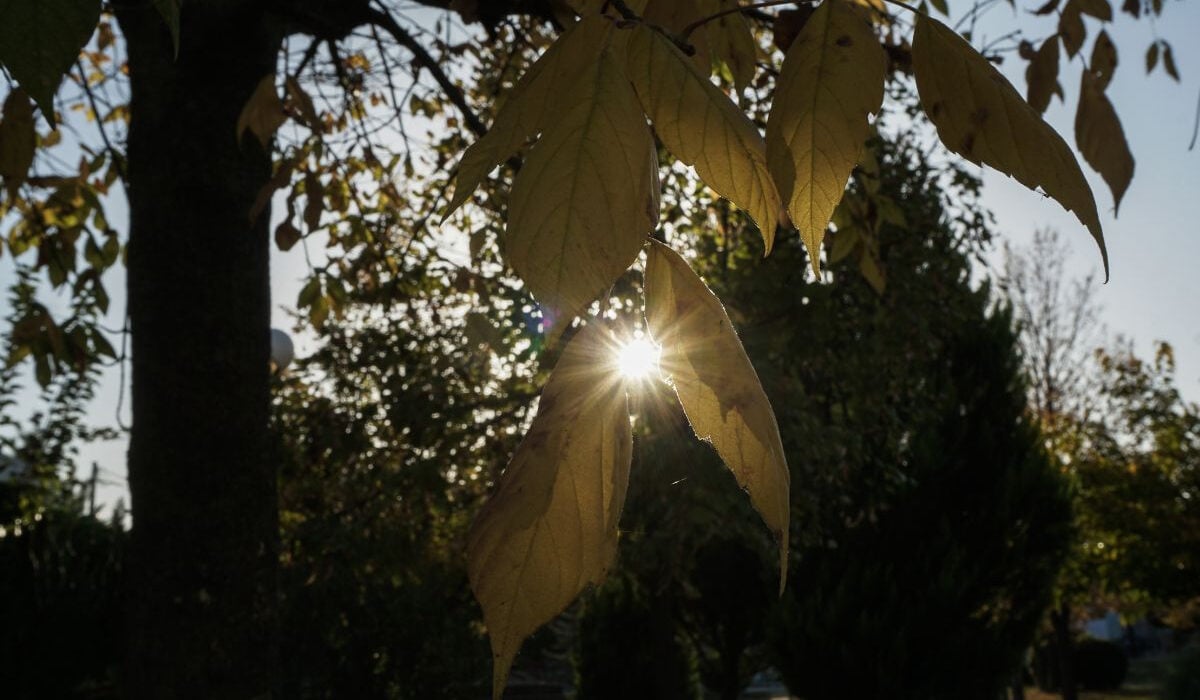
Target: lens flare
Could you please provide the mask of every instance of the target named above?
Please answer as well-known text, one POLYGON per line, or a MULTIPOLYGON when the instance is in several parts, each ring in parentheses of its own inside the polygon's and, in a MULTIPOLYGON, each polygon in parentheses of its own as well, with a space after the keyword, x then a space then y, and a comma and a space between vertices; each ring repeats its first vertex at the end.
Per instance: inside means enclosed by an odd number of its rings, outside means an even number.
POLYGON ((617 360, 617 369, 623 377, 630 379, 646 379, 658 372, 660 348, 654 344, 643 338, 635 338, 624 344, 618 349, 617 360))

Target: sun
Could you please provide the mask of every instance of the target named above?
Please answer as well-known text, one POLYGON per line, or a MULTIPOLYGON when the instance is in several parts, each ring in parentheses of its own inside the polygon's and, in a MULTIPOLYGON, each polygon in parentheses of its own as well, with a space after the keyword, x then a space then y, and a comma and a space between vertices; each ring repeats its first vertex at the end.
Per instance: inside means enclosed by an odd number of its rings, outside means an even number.
POLYGON ((658 372, 661 351, 660 347, 643 338, 633 338, 618 348, 617 355, 617 369, 622 376, 629 379, 645 379, 658 372))

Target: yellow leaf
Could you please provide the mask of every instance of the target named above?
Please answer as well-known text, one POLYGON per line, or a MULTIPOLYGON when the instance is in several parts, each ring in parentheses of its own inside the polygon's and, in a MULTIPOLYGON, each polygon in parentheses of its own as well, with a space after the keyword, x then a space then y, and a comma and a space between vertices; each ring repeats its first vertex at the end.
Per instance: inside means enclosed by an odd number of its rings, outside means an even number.
MULTIPOLYGON (((701 29, 692 34, 693 38, 702 31, 708 48, 712 57, 724 63, 729 69, 735 87, 739 92, 745 89, 752 81, 756 72, 757 47, 750 28, 744 16, 739 12, 722 15, 705 23, 701 29)), ((737 4, 737 0, 702 0, 696 4, 702 9, 700 18, 710 17, 737 4)))
POLYGON ((565 349, 543 393, 533 424, 501 478, 495 492, 473 523, 468 539, 468 572, 472 588, 483 609, 494 658, 494 697, 500 699, 512 661, 525 638, 568 606, 588 584, 600 584, 614 559, 618 537, 617 527, 627 488, 632 449, 630 424, 624 388, 616 378, 607 332, 599 322, 592 322, 579 331, 565 349))
POLYGON ((1044 114, 1058 85, 1059 61, 1059 45, 1057 37, 1052 36, 1045 40, 1032 59, 1026 69, 1027 97, 1029 104, 1039 114, 1044 114))
POLYGON ((780 591, 786 580, 790 508, 790 477, 775 417, 767 397, 721 303, 679 255, 662 243, 652 241, 646 264, 645 291, 647 321, 652 336, 662 347, 660 370, 673 382, 684 410, 697 436, 713 445, 780 544, 780 591))
POLYGON ((1118 117, 1112 105, 1104 93, 1101 81, 1086 69, 1082 76, 1081 89, 1075 123, 1075 131, 1077 146, 1087 162, 1100 174, 1110 188, 1114 199, 1114 210, 1117 210, 1132 178, 1135 164, 1118 117))
POLYGON ((29 97, 23 88, 18 87, 11 90, 3 105, 3 111, 0 117, 0 177, 11 196, 15 196, 18 189, 26 180, 34 159, 36 144, 36 133, 32 105, 29 97))
POLYGON ((1089 230, 1099 245, 1107 279, 1108 263, 1106 248, 1093 194, 1069 146, 1020 96, 1001 74, 954 31, 934 19, 918 15, 912 51, 915 77, 923 107, 947 148, 975 163, 983 163, 1013 177, 1031 189, 1039 187, 1075 215, 1089 230))
POLYGON ((573 75, 574 84, 560 102, 555 117, 531 152, 515 180, 511 194, 504 248, 507 260, 550 315, 552 325, 562 329, 634 262, 656 220, 653 185, 657 168, 652 137, 633 91, 611 51, 605 48, 589 65, 579 66, 573 75))
POLYGON ((282 102, 275 90, 274 75, 266 75, 260 81, 249 99, 243 107, 236 126, 236 135, 239 141, 248 129, 258 138, 264 149, 269 148, 271 139, 276 130, 282 125, 286 118, 282 102))
POLYGON ((780 199, 767 168, 762 138, 748 118, 673 44, 657 32, 643 25, 633 28, 628 45, 627 71, 644 108, 665 146, 681 161, 694 166, 701 179, 714 190, 748 212, 760 229, 768 252, 772 246, 780 208, 780 199))
POLYGON ((447 216, 464 203, 492 169, 516 153, 527 141, 556 120, 561 108, 561 98, 594 64, 612 29, 612 21, 599 15, 592 15, 571 26, 559 38, 522 76, 511 90, 488 132, 465 151, 458 166, 454 194, 447 211, 447 216))
POLYGON ((882 105, 886 58, 872 29, 863 16, 843 0, 826 0, 814 13, 789 48, 778 79, 766 133, 768 165, 794 225, 799 229, 815 273, 820 274, 820 251, 824 233, 870 132, 869 114, 877 113, 882 105))
MULTIPOLYGON (((685 27, 706 16, 700 4, 692 1, 666 0, 650 0, 643 15, 643 22, 652 27, 661 27, 675 36, 681 36, 685 27)), ((697 28, 687 40, 695 51, 689 58, 705 76, 712 74, 713 58, 708 45, 707 32, 697 28)))

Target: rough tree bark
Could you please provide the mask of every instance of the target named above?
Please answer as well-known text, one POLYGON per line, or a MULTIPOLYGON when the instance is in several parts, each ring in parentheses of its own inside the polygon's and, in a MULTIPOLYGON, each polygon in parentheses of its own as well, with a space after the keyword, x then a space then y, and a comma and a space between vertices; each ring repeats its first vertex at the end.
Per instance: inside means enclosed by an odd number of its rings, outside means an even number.
POLYGON ((239 145, 234 132, 239 113, 261 77, 273 72, 280 45, 258 2, 184 3, 178 56, 161 17, 150 2, 127 2, 116 9, 128 49, 132 95, 128 147, 129 244, 127 262, 129 311, 132 331, 132 430, 128 457, 133 526, 128 564, 125 694, 131 698, 256 698, 270 696, 277 687, 276 563, 278 548, 276 470, 269 457, 269 318, 268 213, 252 224, 247 213, 270 172, 270 154, 249 134, 239 145))

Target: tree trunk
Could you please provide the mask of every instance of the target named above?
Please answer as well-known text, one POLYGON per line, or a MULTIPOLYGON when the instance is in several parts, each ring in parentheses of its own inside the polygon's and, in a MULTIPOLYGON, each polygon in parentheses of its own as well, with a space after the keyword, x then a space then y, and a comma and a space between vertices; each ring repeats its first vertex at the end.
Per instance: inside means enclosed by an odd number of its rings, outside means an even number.
POLYGON ((270 154, 249 134, 239 145, 234 131, 240 112, 260 78, 274 71, 280 39, 268 30, 260 4, 253 2, 184 2, 177 57, 165 23, 150 1, 120 3, 117 14, 128 48, 132 94, 128 149, 129 243, 127 253, 128 303, 132 332, 132 429, 128 458, 133 526, 128 560, 125 695, 131 698, 257 698, 270 696, 278 686, 277 576, 278 528, 276 468, 269 458, 269 325, 268 212, 251 224, 247 213, 270 173, 270 154))
POLYGON ((1073 642, 1071 626, 1071 612, 1069 603, 1063 602, 1056 610, 1051 611, 1051 618, 1054 634, 1055 654, 1059 666, 1060 682, 1060 692, 1063 700, 1078 700, 1078 691, 1074 673, 1073 642))

